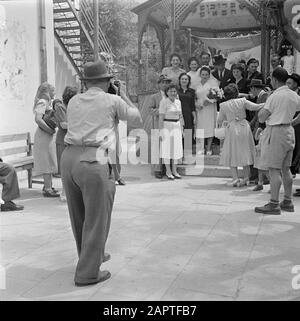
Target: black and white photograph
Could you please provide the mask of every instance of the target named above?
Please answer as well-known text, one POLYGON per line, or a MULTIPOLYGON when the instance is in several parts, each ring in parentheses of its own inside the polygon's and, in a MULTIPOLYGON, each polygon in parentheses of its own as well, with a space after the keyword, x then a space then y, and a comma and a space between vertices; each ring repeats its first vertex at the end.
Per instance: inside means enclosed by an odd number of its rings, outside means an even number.
POLYGON ((300 301, 300 0, 0 0, 0 301, 83 301, 87 304, 98 302, 97 317, 125 319, 162 318, 199 319, 201 315, 200 301, 300 301))

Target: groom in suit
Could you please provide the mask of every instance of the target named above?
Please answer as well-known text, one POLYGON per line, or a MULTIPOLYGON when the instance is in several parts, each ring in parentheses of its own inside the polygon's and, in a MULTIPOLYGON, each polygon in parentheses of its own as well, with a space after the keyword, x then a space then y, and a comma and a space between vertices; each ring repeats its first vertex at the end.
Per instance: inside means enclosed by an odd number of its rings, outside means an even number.
POLYGON ((235 83, 232 73, 229 69, 225 68, 225 66, 226 58, 225 58, 221 55, 217 55, 215 56, 214 57, 214 65, 215 69, 212 73, 213 76, 220 82, 219 86, 222 90, 223 89, 230 83, 235 83))

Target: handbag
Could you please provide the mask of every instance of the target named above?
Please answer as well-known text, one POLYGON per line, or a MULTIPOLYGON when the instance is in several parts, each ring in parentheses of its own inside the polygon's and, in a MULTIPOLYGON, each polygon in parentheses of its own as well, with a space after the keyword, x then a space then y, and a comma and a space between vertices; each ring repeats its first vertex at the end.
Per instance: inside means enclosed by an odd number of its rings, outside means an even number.
POLYGON ((226 131, 228 124, 228 123, 229 122, 225 121, 221 124, 223 125, 219 128, 215 128, 215 137, 221 140, 225 139, 226 131))
POLYGON ((44 120, 48 127, 52 128, 51 129, 55 130, 57 126, 57 122, 55 116, 55 111, 53 110, 46 110, 45 114, 42 117, 43 121, 44 120))

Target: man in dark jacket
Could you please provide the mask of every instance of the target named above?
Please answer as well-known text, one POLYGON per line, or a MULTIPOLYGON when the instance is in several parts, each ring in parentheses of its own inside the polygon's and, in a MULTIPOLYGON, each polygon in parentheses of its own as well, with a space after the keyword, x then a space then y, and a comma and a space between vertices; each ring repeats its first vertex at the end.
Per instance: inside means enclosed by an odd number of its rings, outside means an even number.
POLYGON ((221 55, 218 55, 214 56, 214 65, 215 69, 212 73, 213 76, 220 82, 219 86, 222 90, 223 89, 230 83, 235 82, 233 78, 232 72, 229 69, 225 68, 225 66, 226 58, 225 58, 221 55))

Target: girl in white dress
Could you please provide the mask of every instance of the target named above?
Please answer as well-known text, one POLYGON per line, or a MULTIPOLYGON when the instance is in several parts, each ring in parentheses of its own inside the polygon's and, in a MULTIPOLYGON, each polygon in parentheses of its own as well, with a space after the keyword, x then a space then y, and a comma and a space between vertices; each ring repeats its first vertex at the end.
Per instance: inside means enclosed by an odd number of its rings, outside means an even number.
POLYGON ((197 58, 195 57, 191 57, 188 61, 188 65, 190 69, 191 70, 187 73, 191 78, 190 88, 196 90, 201 81, 201 79, 199 71, 199 62, 197 58))
POLYGON ((201 80, 199 84, 196 89, 196 127, 195 129, 197 142, 200 146, 201 153, 204 153, 205 148, 204 143, 204 138, 208 139, 206 149, 207 155, 212 155, 212 150, 211 148, 214 135, 214 130, 216 126, 217 109, 217 105, 216 100, 207 98, 211 88, 218 88, 219 86, 218 81, 214 78, 211 77, 211 72, 209 66, 203 66, 200 70, 200 74, 201 80), (202 133, 201 129, 204 130, 204 137, 202 133))
POLYGON ((163 160, 166 167, 166 176, 172 180, 181 178, 177 171, 177 161, 183 157, 183 149, 182 140, 183 128, 184 124, 180 100, 176 97, 178 97, 177 89, 175 84, 171 84, 166 88, 165 93, 167 97, 162 99, 160 103, 159 110, 159 125, 161 141, 161 146, 160 155, 163 160))

